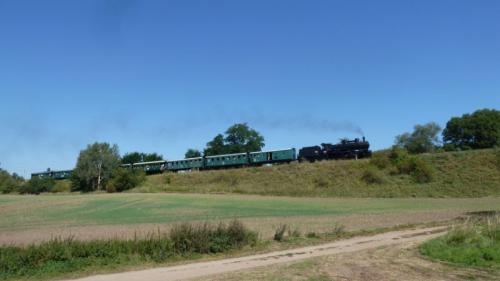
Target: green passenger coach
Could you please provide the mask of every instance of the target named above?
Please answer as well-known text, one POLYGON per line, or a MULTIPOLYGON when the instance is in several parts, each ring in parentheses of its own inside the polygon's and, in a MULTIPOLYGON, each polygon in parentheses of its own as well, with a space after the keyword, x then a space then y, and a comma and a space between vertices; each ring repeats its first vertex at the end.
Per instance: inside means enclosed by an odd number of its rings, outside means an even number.
POLYGON ((224 155, 206 156, 205 159, 205 167, 208 168, 231 167, 249 165, 247 153, 238 153, 236 154, 228 154, 224 155))

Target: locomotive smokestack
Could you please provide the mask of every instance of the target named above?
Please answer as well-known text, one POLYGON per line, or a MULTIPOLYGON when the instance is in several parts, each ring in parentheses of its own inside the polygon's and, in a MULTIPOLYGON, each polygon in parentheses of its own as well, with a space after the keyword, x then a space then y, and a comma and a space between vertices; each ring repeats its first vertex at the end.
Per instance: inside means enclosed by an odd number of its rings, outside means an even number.
POLYGON ((362 139, 364 143, 365 141, 365 137, 363 135, 362 139))

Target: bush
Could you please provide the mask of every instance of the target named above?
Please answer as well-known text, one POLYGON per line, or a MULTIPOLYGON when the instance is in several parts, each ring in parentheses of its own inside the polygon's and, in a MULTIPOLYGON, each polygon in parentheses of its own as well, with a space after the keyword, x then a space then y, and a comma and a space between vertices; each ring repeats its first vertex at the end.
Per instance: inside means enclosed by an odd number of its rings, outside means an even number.
POLYGON ((196 225, 190 224, 183 224, 176 227, 169 233, 152 233, 143 238, 136 238, 128 240, 112 239, 105 240, 79 241, 71 238, 63 239, 54 239, 35 245, 30 245, 25 247, 11 246, 0 246, 0 280, 11 279, 42 279, 37 277, 44 275, 52 277, 58 274, 88 269, 94 267, 115 267, 120 264, 160 262, 164 262, 173 257, 192 254, 217 253, 248 245, 253 246, 257 241, 257 234, 246 229, 239 221, 234 221, 227 224, 220 224, 216 226, 209 224, 196 225))
POLYGON ((178 253, 216 253, 225 251, 232 248, 240 247, 246 245, 252 245, 256 243, 257 239, 257 235, 253 232, 247 230, 241 222, 235 220, 227 224, 221 223, 217 226, 207 223, 196 225, 185 223, 175 225, 170 232, 170 237, 172 241, 174 250, 178 253))
POLYGON ((474 266, 496 268, 500 268, 500 217, 491 217, 470 223, 470 222, 453 229, 444 236, 434 239, 423 244, 419 249, 423 254, 439 260, 470 266, 474 266))
POLYGON ((274 235, 273 239, 276 241, 281 242, 284 240, 285 233, 288 228, 289 227, 285 224, 280 224, 277 228, 274 235))
POLYGON ((421 157, 414 156, 410 156, 406 150, 395 146, 391 150, 390 156, 389 157, 396 169, 391 172, 392 173, 406 174, 411 175, 415 182, 420 183, 427 183, 432 181, 434 173, 432 166, 421 157))
POLYGON ((327 236, 334 237, 338 237, 345 233, 345 227, 342 225, 338 223, 335 223, 335 224, 331 230, 327 232, 327 236))
POLYGON ((137 186, 145 181, 146 177, 144 172, 139 170, 134 170, 119 168, 113 172, 112 177, 106 186, 106 192, 120 192, 131 189, 137 186))
POLYGON ((500 171, 500 149, 496 149, 496 153, 495 151, 496 157, 496 164, 499 171, 500 171))
POLYGON ((288 230, 288 236, 291 237, 297 238, 301 237, 301 233, 298 228, 294 228, 293 231, 290 227, 288 230))
POLYGON ((44 179, 36 178, 32 178, 25 184, 19 187, 18 191, 22 194, 39 194, 43 192, 47 192, 53 189, 56 184, 55 180, 51 178, 42 178, 44 179))
POLYGON ((308 232, 306 235, 307 238, 315 238, 313 239, 319 238, 319 235, 315 232, 308 232))
POLYGON ((408 151, 405 149, 398 146, 393 146, 390 151, 389 156, 390 161, 393 165, 397 167, 401 165, 401 163, 405 161, 409 156, 408 151))
POLYGON ((15 173, 11 175, 6 171, 0 169, 0 192, 6 194, 6 193, 10 193, 16 191, 22 184, 23 186, 24 179, 20 177, 16 174, 15 173))
POLYGON ((421 158, 412 158, 411 163, 412 161, 411 168, 411 175, 413 178, 417 183, 427 183, 432 181, 434 176, 434 170, 429 163, 428 163, 421 158))
POLYGON ((370 160, 370 164, 380 169, 384 169, 390 166, 391 165, 391 161, 389 158, 390 154, 389 153, 385 151, 381 151, 381 152, 374 152, 370 160))
POLYGON ((384 181, 383 177, 380 171, 373 167, 369 166, 364 171, 362 177, 363 181, 364 181, 368 184, 382 184, 384 181))
POLYGON ((69 181, 63 180, 58 180, 60 181, 55 181, 55 185, 49 190, 48 191, 52 193, 69 192, 71 191, 71 184, 69 181))

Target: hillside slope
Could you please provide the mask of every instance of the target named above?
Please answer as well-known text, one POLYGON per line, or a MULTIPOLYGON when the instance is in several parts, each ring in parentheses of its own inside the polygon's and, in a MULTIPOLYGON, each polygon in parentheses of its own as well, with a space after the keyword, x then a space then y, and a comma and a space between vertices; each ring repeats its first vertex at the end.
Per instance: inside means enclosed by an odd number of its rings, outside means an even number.
POLYGON ((428 183, 418 183, 409 175, 394 174, 390 168, 381 169, 377 168, 381 182, 372 184, 362 178, 367 169, 374 169, 369 160, 331 161, 325 161, 314 163, 296 163, 280 165, 269 167, 255 167, 236 169, 182 173, 167 173, 148 177, 147 181, 141 186, 131 191, 136 192, 178 192, 201 193, 229 193, 292 196, 345 197, 469 197, 500 196, 500 151, 488 149, 483 150, 429 154, 418 155, 434 169, 434 176, 432 181, 428 183))

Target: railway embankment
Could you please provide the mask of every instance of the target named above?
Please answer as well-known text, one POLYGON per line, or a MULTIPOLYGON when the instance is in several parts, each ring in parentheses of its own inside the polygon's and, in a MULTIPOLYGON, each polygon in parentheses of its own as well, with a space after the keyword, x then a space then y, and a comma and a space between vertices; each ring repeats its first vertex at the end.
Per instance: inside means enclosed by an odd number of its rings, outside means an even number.
POLYGON ((389 151, 376 152, 371 159, 334 161, 323 161, 312 163, 295 163, 270 166, 182 173, 166 173, 149 177, 144 184, 131 191, 136 192, 217 193, 255 194, 260 195, 330 197, 380 197, 384 198, 395 197, 480 197, 500 195, 500 150, 496 149, 477 150, 413 155, 399 155, 389 151))

